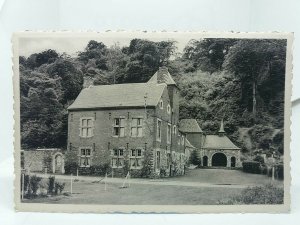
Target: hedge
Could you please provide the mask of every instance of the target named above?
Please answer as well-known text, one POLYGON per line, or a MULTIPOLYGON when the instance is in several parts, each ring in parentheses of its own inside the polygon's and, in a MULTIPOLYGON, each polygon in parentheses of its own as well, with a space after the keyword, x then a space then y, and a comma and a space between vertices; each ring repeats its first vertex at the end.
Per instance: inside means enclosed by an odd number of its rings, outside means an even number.
POLYGON ((256 161, 244 161, 242 164, 243 168, 243 172, 249 173, 260 174, 261 174, 261 172, 260 163, 256 161))

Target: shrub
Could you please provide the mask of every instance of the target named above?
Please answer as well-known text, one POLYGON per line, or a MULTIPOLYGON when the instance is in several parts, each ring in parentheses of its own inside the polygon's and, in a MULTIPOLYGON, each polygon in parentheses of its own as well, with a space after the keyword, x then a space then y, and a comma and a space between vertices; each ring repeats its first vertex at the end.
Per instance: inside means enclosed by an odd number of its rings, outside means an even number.
POLYGON ((65 183, 55 182, 55 186, 54 191, 55 195, 57 195, 59 191, 60 195, 64 189, 65 185, 65 183))
POLYGON ((277 187, 271 184, 268 184, 263 186, 249 187, 243 190, 240 195, 234 196, 230 199, 228 201, 220 202, 220 204, 283 204, 284 196, 284 192, 283 188, 279 187, 277 187))
POLYGON ((249 173, 260 174, 261 172, 260 163, 255 161, 244 161, 242 164, 243 168, 243 172, 249 173))
POLYGON ((276 178, 278 179, 282 179, 283 181, 284 177, 284 168, 283 164, 279 164, 275 166, 275 170, 276 178))
POLYGON ((53 194, 54 189, 55 185, 55 176, 50 176, 48 179, 48 184, 47 182, 48 190, 48 194, 53 194))
POLYGON ((77 163, 73 162, 67 162, 65 166, 65 174, 75 174, 77 173, 77 169, 78 167, 77 163))
POLYGON ((190 164, 197 165, 197 166, 201 166, 201 161, 198 155, 198 154, 197 150, 193 150, 191 153, 190 158, 190 164))
POLYGON ((28 195, 32 196, 36 196, 37 195, 37 191, 39 188, 39 184, 42 179, 42 178, 35 175, 34 175, 30 177, 30 194, 28 195))
POLYGON ((262 156, 258 155, 252 160, 258 162, 262 164, 266 163, 264 162, 264 158, 262 156))

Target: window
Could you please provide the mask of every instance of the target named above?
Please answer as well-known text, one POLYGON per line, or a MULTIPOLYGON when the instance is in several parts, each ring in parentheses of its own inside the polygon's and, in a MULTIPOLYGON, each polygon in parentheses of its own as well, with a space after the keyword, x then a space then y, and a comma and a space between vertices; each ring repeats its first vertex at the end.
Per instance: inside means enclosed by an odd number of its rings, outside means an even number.
POLYGON ((181 143, 181 136, 179 132, 178 135, 178 140, 177 138, 178 142, 178 145, 182 144, 181 143))
POLYGON ((176 135, 176 125, 174 125, 173 128, 173 134, 176 135))
POLYGON ((81 148, 80 151, 80 167, 90 167, 91 155, 91 149, 89 148, 81 148))
POLYGON ((181 145, 184 145, 184 140, 185 138, 183 134, 181 137, 181 145))
POLYGON ((156 154, 156 169, 160 169, 160 151, 157 151, 156 154))
POLYGON ((114 149, 112 155, 112 168, 122 168, 124 165, 124 149, 120 148, 121 149, 114 149))
POLYGON ((163 100, 161 99, 159 103, 160 110, 161 109, 163 109, 163 100))
POLYGON ((141 118, 133 118, 131 124, 131 136, 134 137, 142 137, 143 129, 143 119, 141 118))
POLYGON ((114 121, 113 135, 116 136, 120 137, 124 137, 125 135, 125 118, 115 118, 114 121))
POLYGON ((169 104, 167 106, 167 113, 170 114, 171 114, 171 108, 169 104))
POLYGON ((162 121, 159 119, 157 119, 157 140, 160 141, 161 141, 161 129, 162 121))
POLYGON ((130 168, 133 169, 140 169, 142 166, 142 149, 131 149, 130 160, 130 168))
POLYGON ((171 143, 171 124, 168 124, 167 129, 167 143, 171 143))
POLYGON ((80 123, 80 136, 85 138, 90 137, 94 136, 93 135, 93 131, 94 127, 93 118, 81 118, 80 123))

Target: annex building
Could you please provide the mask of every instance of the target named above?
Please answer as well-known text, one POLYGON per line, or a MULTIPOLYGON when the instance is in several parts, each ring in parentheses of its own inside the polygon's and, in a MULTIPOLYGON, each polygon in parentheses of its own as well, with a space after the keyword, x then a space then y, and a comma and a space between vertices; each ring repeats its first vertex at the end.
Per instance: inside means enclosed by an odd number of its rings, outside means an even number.
POLYGON ((201 159, 201 166, 206 167, 226 167, 233 168, 241 166, 240 155, 241 149, 234 144, 226 135, 224 128, 223 120, 221 121, 220 128, 217 135, 207 135, 204 133, 195 119, 184 119, 180 121, 179 129, 185 134, 188 141, 197 149, 198 155, 201 159))

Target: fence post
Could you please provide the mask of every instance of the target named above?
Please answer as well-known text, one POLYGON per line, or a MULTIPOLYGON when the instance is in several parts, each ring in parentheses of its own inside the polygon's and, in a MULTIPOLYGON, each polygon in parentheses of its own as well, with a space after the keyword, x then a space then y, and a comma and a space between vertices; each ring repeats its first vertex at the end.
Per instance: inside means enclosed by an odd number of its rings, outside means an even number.
POLYGON ((70 189, 71 195, 72 193, 73 190, 71 189, 73 189, 72 184, 72 175, 71 173, 71 178, 70 189))
POLYGON ((273 164, 272 169, 272 178, 273 182, 275 179, 274 174, 275 176, 275 169, 273 164))
POLYGON ((107 184, 106 186, 107 178, 107 173, 106 173, 104 181, 105 183, 105 192, 107 189, 107 184))
POLYGON ((78 178, 79 172, 77 167, 77 172, 76 170, 77 176, 77 180, 78 178))
POLYGON ((21 193, 21 198, 23 201, 24 197, 24 183, 25 175, 26 174, 22 173, 22 182, 21 186, 22 184, 21 190, 22 188, 21 193))

